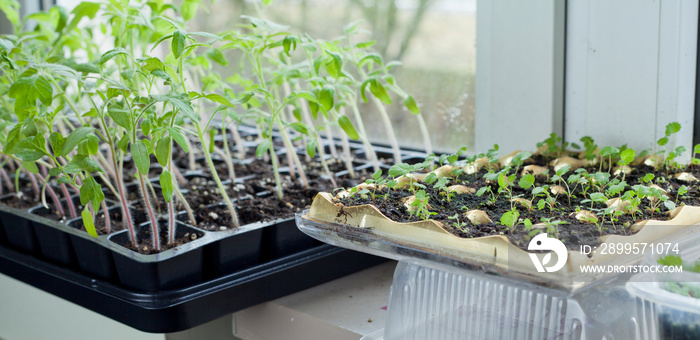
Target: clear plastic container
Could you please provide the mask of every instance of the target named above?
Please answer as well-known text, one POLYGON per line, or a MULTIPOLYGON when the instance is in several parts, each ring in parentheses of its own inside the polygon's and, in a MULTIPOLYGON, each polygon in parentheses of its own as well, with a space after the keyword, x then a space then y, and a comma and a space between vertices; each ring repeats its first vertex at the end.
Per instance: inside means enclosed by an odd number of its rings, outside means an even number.
MULTIPOLYGON (((382 235, 368 225, 364 228, 349 228, 342 224, 306 218, 301 213, 297 217, 298 227, 307 234, 327 243, 394 259, 400 261, 395 273, 390 295, 387 319, 383 333, 369 339, 400 340, 409 339, 550 339, 657 339, 657 332, 647 330, 657 326, 649 321, 659 308, 640 301, 626 285, 633 275, 629 272, 601 275, 581 283, 574 277, 552 279, 548 280, 524 275, 516 270, 500 271, 494 263, 482 258, 456 259, 425 247, 382 235)), ((700 228, 691 227, 664 237, 659 237, 657 242, 673 242, 686 239, 698 232, 700 228)), ((611 258, 602 265, 635 265, 642 263, 642 255, 611 258)), ((700 244, 700 239, 695 239, 695 244, 700 244)), ((700 305, 694 309, 700 311, 700 305)))
POLYGON ((635 301, 624 288, 624 283, 629 277, 619 276, 613 280, 586 287, 573 293, 517 281, 477 271, 437 269, 401 261, 396 269, 390 293, 387 319, 383 335, 383 340, 440 339, 613 339, 637 339, 638 320, 632 313, 635 301))
MULTIPOLYGON (((636 317, 642 321, 638 331, 641 335, 640 339, 671 339, 675 340, 700 339, 700 296, 689 296, 676 293, 671 290, 690 289, 700 292, 700 273, 684 270, 683 272, 671 273, 647 273, 634 276, 627 284, 627 289, 636 299, 636 317)), ((684 264, 693 264, 700 260, 700 233, 695 233, 687 237, 684 242, 679 244, 680 256, 684 264)), ((666 254, 646 254, 644 261, 646 265, 656 265, 659 258, 666 254)))

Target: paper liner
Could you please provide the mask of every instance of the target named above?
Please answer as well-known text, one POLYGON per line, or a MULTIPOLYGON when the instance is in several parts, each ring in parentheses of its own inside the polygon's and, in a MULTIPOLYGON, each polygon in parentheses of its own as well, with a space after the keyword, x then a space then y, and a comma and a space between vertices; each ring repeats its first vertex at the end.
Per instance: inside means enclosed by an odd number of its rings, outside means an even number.
MULTIPOLYGON (((345 206, 339 203, 333 203, 333 196, 328 193, 319 193, 314 199, 308 216, 314 219, 347 225, 350 228, 361 228, 384 236, 395 242, 457 260, 468 264, 487 265, 523 275, 533 276, 551 279, 572 279, 581 274, 580 265, 612 264, 629 264, 630 256, 625 257, 619 255, 595 253, 590 257, 576 250, 569 250, 565 267, 558 271, 550 273, 538 273, 529 256, 530 253, 512 244, 505 236, 499 235, 475 238, 461 238, 448 232, 440 222, 431 220, 406 223, 395 222, 384 215, 373 205, 345 206)), ((611 244, 620 243, 652 243, 661 240, 665 237, 700 223, 700 207, 682 206, 674 211, 675 216, 669 221, 646 220, 635 223, 634 227, 640 231, 630 236, 607 235, 600 238, 605 243, 611 244)), ((642 256, 635 254, 633 260, 642 256)), ((537 254, 541 258, 546 254, 537 254)))

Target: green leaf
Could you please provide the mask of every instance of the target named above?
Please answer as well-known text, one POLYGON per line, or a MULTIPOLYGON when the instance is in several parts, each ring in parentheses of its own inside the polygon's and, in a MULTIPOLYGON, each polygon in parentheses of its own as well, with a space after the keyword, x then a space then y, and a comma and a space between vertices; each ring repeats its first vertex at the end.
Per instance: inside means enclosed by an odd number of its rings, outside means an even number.
POLYGON ((534 175, 530 174, 526 174, 521 177, 521 178, 518 184, 522 189, 528 189, 534 185, 535 179, 534 175))
POLYGON ((309 131, 306 125, 302 123, 298 122, 293 123, 289 124, 289 128, 290 127, 296 131, 304 135, 309 135, 309 131))
POLYGON ((76 145, 80 142, 88 135, 94 131, 94 128, 90 127, 80 127, 75 130, 66 138, 62 148, 61 155, 66 155, 70 153, 74 149, 76 145))
POLYGON ((162 189, 162 193, 164 198, 166 202, 170 202, 172 200, 173 188, 173 183, 171 173, 164 169, 160 175, 159 180, 162 189))
POLYGON ((218 49, 210 49, 206 54, 206 56, 215 62, 223 66, 224 66, 228 65, 228 61, 222 52, 218 49))
POLYGON ((206 98, 210 100, 224 105, 230 107, 234 107, 236 106, 224 97, 220 95, 212 93, 207 95, 206 94, 206 98))
POLYGON ((49 176, 56 177, 57 177, 63 172, 57 167, 52 167, 49 171, 49 176))
POLYGON ((315 140, 311 140, 307 142, 306 149, 307 154, 311 157, 315 157, 316 147, 316 142, 315 140))
POLYGON ((49 137, 49 140, 54 156, 58 157, 63 155, 62 153, 63 147, 65 140, 61 134, 57 132, 53 132, 49 137))
POLYGON ((369 41, 365 42, 362 42, 355 45, 358 49, 362 49, 370 47, 377 43, 375 42, 377 41, 369 41))
POLYGON ((349 138, 355 140, 359 139, 359 135, 354 126, 350 120, 346 115, 341 115, 338 120, 338 122, 340 126, 345 132, 349 138))
POLYGON ((131 153, 135 164, 138 170, 141 175, 147 175, 149 171, 150 165, 150 161, 148 148, 143 141, 137 141, 131 145, 131 153))
POLYGON ((128 135, 128 134, 124 134, 117 144, 117 148, 126 154, 130 139, 128 135))
POLYGON ((100 58, 100 65, 102 65, 113 58, 118 55, 123 55, 128 56, 128 52, 125 49, 121 48, 116 48, 111 50, 104 53, 100 58))
POLYGON ((200 1, 198 0, 184 0, 181 6, 181 10, 182 16, 185 21, 188 21, 194 18, 196 14, 198 6, 200 1))
POLYGON ((390 168, 388 172, 389 176, 396 177, 404 176, 405 175, 409 173, 410 169, 410 165, 405 163, 400 163, 392 166, 390 168))
POLYGON ((415 114, 419 114, 420 110, 417 105, 414 99, 411 95, 407 95, 404 99, 403 103, 406 108, 411 112, 415 114))
POLYGON ((379 80, 375 79, 373 79, 369 82, 370 88, 370 92, 377 98, 384 103, 384 104, 389 105, 392 103, 391 99, 388 93, 384 87, 379 80))
POLYGON ((321 105, 322 109, 326 111, 330 111, 333 107, 334 105, 335 91, 332 86, 328 86, 327 85, 323 87, 319 93, 319 102, 321 105))
POLYGON ((257 146, 256 151, 256 157, 258 158, 262 158, 266 153, 271 146, 272 148, 272 143, 269 139, 265 139, 267 140, 264 140, 257 146))
POLYGON ((108 114, 112 119, 115 123, 127 130, 131 130, 132 126, 131 116, 131 112, 127 110, 115 108, 108 108, 108 114))
POLYGON ((31 173, 36 174, 40 171, 39 170, 35 162, 28 162, 24 161, 23 163, 23 167, 28 171, 31 173))
POLYGON ((8 20, 14 26, 18 26, 20 22, 20 15, 19 11, 20 9, 20 5, 17 1, 11 0, 6 1, 0 1, 0 9, 5 15, 8 20))
POLYGON ((192 107, 190 102, 173 96, 168 96, 168 101, 172 104, 194 122, 199 121, 199 116, 197 116, 192 107))
POLYGON ((70 22, 67 26, 66 31, 70 32, 76 27, 82 18, 86 16, 93 20, 100 8, 100 4, 91 2, 80 2, 73 10, 71 13, 74 15, 70 22))
POLYGON ((186 41, 186 37, 184 33, 179 30, 175 30, 177 31, 174 31, 172 36, 171 47, 174 57, 178 59, 184 50, 186 41))
POLYGON ((674 202, 670 200, 666 200, 665 202, 664 200, 664 205, 669 211, 673 211, 676 207, 675 203, 674 202))
POLYGON ((182 148, 185 153, 188 153, 188 149, 187 142, 183 134, 176 128, 169 128, 168 130, 170 135, 177 144, 182 148))
POLYGON ((99 203, 104 200, 104 194, 101 187, 95 180, 92 176, 87 176, 84 181, 80 188, 80 200, 82 205, 86 205, 92 201, 93 207, 99 207, 99 203))
POLYGON ((663 137, 657 141, 657 144, 660 146, 665 146, 669 141, 670 140, 666 137, 663 137))
MULTIPOLYGON (((88 234, 96 238, 98 237, 98 236, 94 223, 93 217, 88 207, 86 207, 82 210, 81 215, 83 222, 83 224, 88 234)), ((104 212, 107 213, 109 212, 104 212)))
POLYGON ((163 136, 157 143, 155 151, 156 156, 157 160, 162 166, 166 166, 170 156, 171 152, 171 136, 163 136))
POLYGON ((666 128, 665 132, 666 136, 669 136, 676 133, 680 131, 681 127, 680 123, 676 122, 672 122, 667 125, 666 128))
POLYGON ((628 148, 627 148, 620 153, 620 159, 618 162, 619 165, 622 166, 630 164, 634 159, 636 156, 636 151, 632 149, 628 148))
POLYGON ((512 227, 515 223, 517 220, 518 214, 513 212, 514 211, 507 211, 501 216, 500 221, 500 223, 505 226, 512 227))

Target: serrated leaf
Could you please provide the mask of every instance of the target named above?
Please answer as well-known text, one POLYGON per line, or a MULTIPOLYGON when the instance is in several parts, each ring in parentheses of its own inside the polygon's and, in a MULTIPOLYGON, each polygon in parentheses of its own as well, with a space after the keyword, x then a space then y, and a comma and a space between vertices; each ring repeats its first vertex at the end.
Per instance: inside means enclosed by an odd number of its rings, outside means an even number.
POLYGON ((630 164, 635 159, 636 155, 636 151, 632 149, 628 148, 627 148, 620 153, 620 159, 618 163, 621 166, 630 164))
POLYGON ((669 141, 670 140, 666 137, 663 137, 657 141, 657 144, 660 146, 665 146, 669 141))
POLYGON ((410 169, 410 165, 405 163, 400 163, 392 166, 390 168, 388 172, 389 176, 396 177, 404 176, 405 175, 409 173, 410 169))
POLYGON ((170 202, 172 200, 173 188, 173 183, 171 174, 167 170, 163 170, 159 177, 159 181, 162 189, 162 193, 164 198, 166 202, 170 202))
POLYGON ((149 171, 150 165, 150 161, 148 148, 143 141, 137 141, 131 145, 131 153, 135 164, 138 170, 141 175, 147 175, 149 171))
POLYGON ((534 175, 530 174, 526 174, 521 177, 521 178, 518 184, 521 188, 526 190, 533 186, 535 181, 535 179, 534 175))
POLYGON ((672 122, 667 125, 666 128, 665 132, 666 136, 669 136, 680 131, 681 127, 680 123, 676 122, 672 122))
POLYGON ((338 122, 340 126, 345 132, 349 138, 355 140, 359 139, 359 134, 350 120, 346 115, 341 115, 338 120, 338 122))
POLYGON ((420 110, 417 105, 414 99, 411 95, 407 95, 404 99, 403 103, 406 108, 411 112, 415 114, 419 114, 420 110))

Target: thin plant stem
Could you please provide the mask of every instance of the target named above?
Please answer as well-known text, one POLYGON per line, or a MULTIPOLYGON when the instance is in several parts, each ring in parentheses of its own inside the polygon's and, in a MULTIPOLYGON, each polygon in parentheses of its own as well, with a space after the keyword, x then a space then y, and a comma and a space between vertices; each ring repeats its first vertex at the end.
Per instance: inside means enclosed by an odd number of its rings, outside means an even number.
POLYGON ((357 122, 358 127, 361 140, 365 148, 367 159, 371 161, 373 165, 375 171, 379 170, 379 163, 376 154, 372 145, 369 141, 356 101, 352 100, 354 101, 350 101, 353 114, 357 122))
POLYGON ((54 203, 55 207, 59 214, 61 218, 65 217, 65 213, 62 206, 60 201, 54 190, 53 190, 51 186, 49 186, 45 179, 41 174, 37 173, 36 176, 37 177, 44 183, 43 185, 46 190, 49 194, 51 198, 54 203))
POLYGON ((224 115, 224 120, 222 128, 223 146, 224 151, 225 155, 224 159, 228 168, 229 172, 229 177, 232 182, 235 181, 236 176, 234 166, 232 161, 232 157, 228 143, 228 137, 226 133, 226 122, 227 118, 224 115))
POLYGON ((104 216, 105 230, 106 234, 111 234, 111 219, 109 215, 109 212, 107 208, 106 203, 103 199, 101 205, 105 218, 104 216))
POLYGON ((152 226, 152 241, 154 250, 160 251, 160 244, 158 226, 158 222, 153 211, 148 194, 146 185, 144 180, 144 176, 137 172, 137 176, 140 184, 140 189, 142 196, 143 201, 147 211, 152 226))
POLYGON ((292 155, 291 156, 293 163, 290 163, 290 170, 293 165, 297 167, 302 185, 305 189, 309 187, 308 181, 304 170, 302 166, 299 158, 297 154, 294 149, 294 147, 291 142, 287 133, 284 129, 279 117, 275 117, 275 120, 278 127, 287 151, 288 156, 292 155))
POLYGON ((228 125, 229 129, 231 132, 235 145, 238 155, 236 155, 236 158, 241 159, 245 158, 245 146, 236 125, 232 122, 231 121, 228 125))
POLYGON ((205 144, 204 136, 199 125, 197 124, 198 135, 203 147, 205 150, 204 154, 206 161, 210 168, 211 174, 215 181, 222 195, 230 213, 235 228, 240 227, 239 222, 235 208, 230 199, 219 177, 211 158, 211 155, 207 152, 205 144))
POLYGON ((187 214, 189 218, 192 225, 196 225, 196 220, 194 216, 193 212, 189 204, 182 194, 178 187, 174 187, 173 189, 175 194, 182 203, 184 206, 187 214))
MULTIPOLYGON (((350 149, 349 144, 348 137, 345 133, 341 133, 340 136, 342 144, 344 154, 343 158, 350 177, 354 179, 356 176, 353 167, 352 162, 352 158, 350 149)), ((345 108, 341 106, 339 114, 344 115, 345 113, 345 108)))
POLYGON ((328 145, 331 157, 335 158, 339 158, 338 157, 337 151, 335 147, 335 142, 334 135, 332 130, 333 128, 330 124, 329 120, 324 117, 323 120, 326 127, 326 129, 324 129, 326 135, 327 145, 328 145))
POLYGON ((380 116, 385 126, 394 154, 394 163, 398 164, 402 162, 401 156, 401 152, 398 145, 390 118, 383 104, 380 100, 375 97, 372 97, 372 101, 380 112, 380 116))

